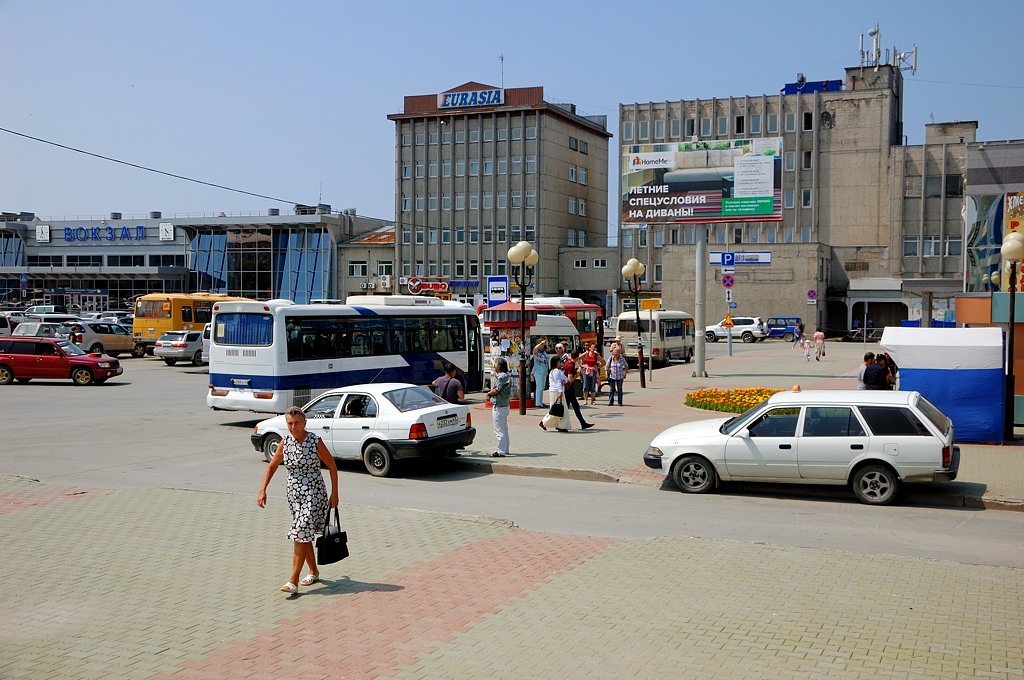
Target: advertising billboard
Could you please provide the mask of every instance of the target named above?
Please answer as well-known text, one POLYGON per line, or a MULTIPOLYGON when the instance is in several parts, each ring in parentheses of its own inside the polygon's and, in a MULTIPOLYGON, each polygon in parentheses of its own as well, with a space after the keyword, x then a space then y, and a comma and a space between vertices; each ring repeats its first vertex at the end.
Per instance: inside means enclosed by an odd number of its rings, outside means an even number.
POLYGON ((643 145, 626 145, 622 147, 621 168, 622 177, 621 218, 622 223, 729 222, 782 220, 782 137, 766 138, 704 141, 643 145))

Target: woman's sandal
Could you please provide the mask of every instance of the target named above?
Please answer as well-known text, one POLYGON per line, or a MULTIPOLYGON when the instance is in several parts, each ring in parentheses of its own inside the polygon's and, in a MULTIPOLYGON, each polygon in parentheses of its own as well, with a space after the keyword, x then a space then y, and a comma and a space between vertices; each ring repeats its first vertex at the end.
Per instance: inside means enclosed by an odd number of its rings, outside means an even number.
POLYGON ((298 594, 298 587, 293 583, 289 582, 285 584, 279 589, 283 592, 290 594, 298 594))
POLYGON ((313 584, 319 581, 319 574, 309 573, 300 581, 300 585, 304 586, 308 586, 313 584))

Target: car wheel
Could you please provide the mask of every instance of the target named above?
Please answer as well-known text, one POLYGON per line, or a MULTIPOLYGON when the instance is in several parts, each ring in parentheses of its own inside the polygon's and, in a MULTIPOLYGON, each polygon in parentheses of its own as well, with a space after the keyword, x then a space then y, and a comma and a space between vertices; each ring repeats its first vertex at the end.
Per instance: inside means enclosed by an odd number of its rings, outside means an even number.
POLYGON ((103 352, 103 348, 102 344, 98 343, 94 343, 89 349, 89 353, 93 353, 102 354, 103 352))
POLYGON ((93 384, 94 380, 92 372, 88 369, 80 366, 72 371, 71 376, 72 381, 77 385, 85 386, 93 384))
POLYGON ((146 349, 144 345, 140 344, 136 344, 133 348, 131 353, 133 357, 138 358, 143 358, 146 354, 146 349))
POLYGON ((795 338, 794 334, 790 332, 786 332, 783 337, 784 341, 788 343, 792 343, 793 342, 795 338))
POLYGON ((363 452, 363 458, 365 466, 368 471, 372 476, 381 477, 385 477, 389 475, 393 466, 393 459, 386 447, 379 443, 370 443, 363 452))
POLYGON ((852 482, 853 490, 858 499, 863 503, 871 505, 888 505, 894 501, 900 489, 900 480, 891 468, 881 465, 867 465, 857 470, 854 474, 852 482))
POLYGON ((277 434, 271 433, 264 438, 262 445, 262 451, 267 462, 270 462, 275 454, 278 446, 281 441, 281 437, 277 434))
POLYGON ((154 354, 154 347, 146 347, 145 350, 145 354, 148 356, 153 356, 154 354))
POLYGON ((172 358, 168 358, 164 357, 163 360, 167 366, 173 366, 177 363, 177 359, 172 358))
POLYGON ((673 479, 679 489, 686 493, 706 493, 714 488, 717 477, 714 467, 703 457, 691 454, 681 457, 675 464, 672 471, 673 479))
POLYGON ((31 378, 18 378, 16 379, 19 384, 26 384, 30 382, 31 378))
POLYGON ((202 350, 197 350, 194 354, 192 358, 192 366, 199 366, 203 364, 202 357, 202 350))
POLYGON ((713 332, 708 331, 710 332, 706 332, 706 340, 710 342, 717 342, 718 339, 716 334, 713 332))
POLYGON ((744 343, 752 343, 756 341, 751 331, 746 331, 741 334, 741 338, 744 343))
POLYGON ((12 370, 8 366, 4 365, 0 365, 0 385, 6 385, 11 384, 14 378, 12 370))

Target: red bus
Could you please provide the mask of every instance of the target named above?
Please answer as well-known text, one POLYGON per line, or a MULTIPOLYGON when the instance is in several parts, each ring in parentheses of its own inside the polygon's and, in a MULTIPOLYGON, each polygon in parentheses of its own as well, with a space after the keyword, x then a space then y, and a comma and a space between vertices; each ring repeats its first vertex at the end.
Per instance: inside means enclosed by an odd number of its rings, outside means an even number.
MULTIPOLYGON (((603 310, 599 305, 585 303, 582 299, 573 297, 528 297, 526 301, 528 305, 537 309, 540 313, 544 314, 565 316, 571 320, 577 329, 582 343, 585 347, 590 343, 596 343, 599 352, 603 352, 604 338, 603 310)), ((486 303, 481 305, 476 309, 479 316, 486 307, 486 303)), ((512 301, 518 302, 516 298, 512 301)))

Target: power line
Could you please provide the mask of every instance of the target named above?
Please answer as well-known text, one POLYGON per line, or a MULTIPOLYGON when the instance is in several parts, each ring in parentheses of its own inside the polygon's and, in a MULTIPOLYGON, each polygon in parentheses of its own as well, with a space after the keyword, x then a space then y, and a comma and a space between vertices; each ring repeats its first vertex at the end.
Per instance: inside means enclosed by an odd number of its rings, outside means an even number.
POLYGON ((302 205, 301 201, 292 201, 247 191, 180 175, 129 162, 80 149, 12 130, 0 127, 0 131, 85 155, 155 173, 186 181, 224 190, 292 205, 302 205))

